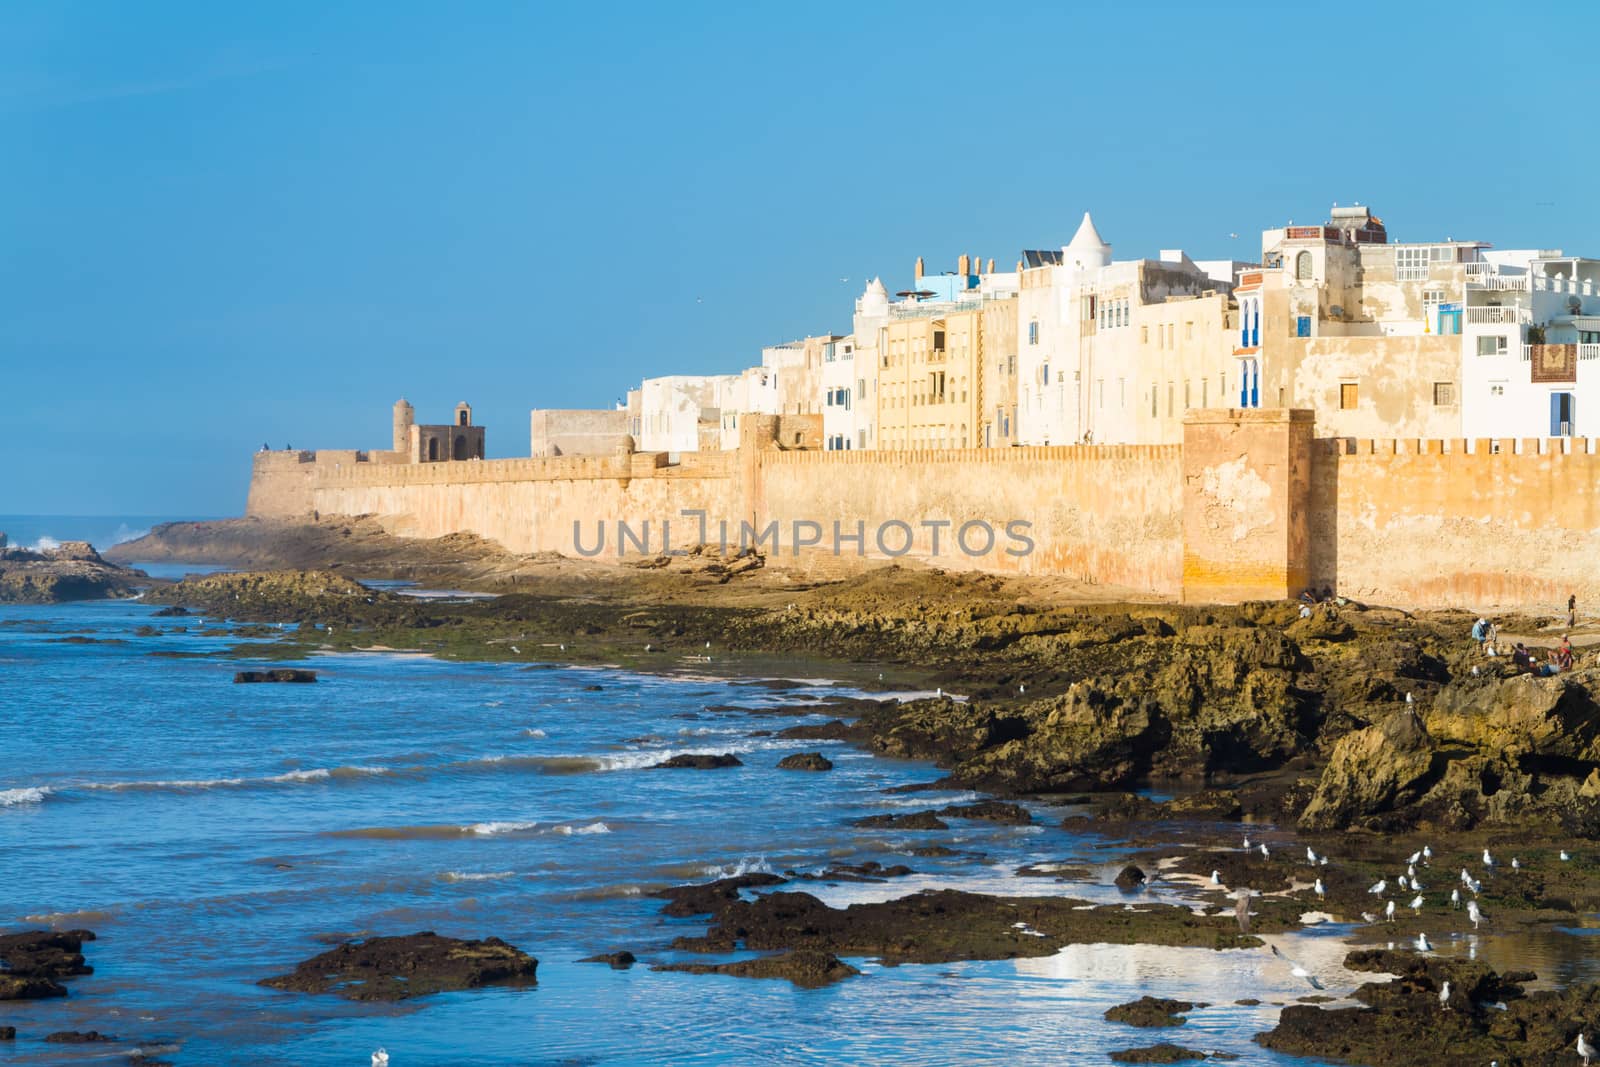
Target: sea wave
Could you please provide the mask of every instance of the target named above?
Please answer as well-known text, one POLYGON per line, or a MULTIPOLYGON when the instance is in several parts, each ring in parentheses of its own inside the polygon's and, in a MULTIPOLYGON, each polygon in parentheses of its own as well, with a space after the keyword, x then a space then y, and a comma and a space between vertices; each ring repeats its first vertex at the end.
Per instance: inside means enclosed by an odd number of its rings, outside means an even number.
POLYGON ((132 791, 162 791, 252 787, 280 784, 305 783, 329 780, 350 780, 393 773, 389 767, 375 766, 348 765, 329 768, 313 768, 293 770, 276 775, 256 777, 225 777, 201 779, 168 779, 81 783, 73 788, 97 791, 123 792, 132 791))
POLYGON ((552 832, 564 835, 583 835, 612 833, 611 828, 602 820, 589 823, 581 824, 568 824, 558 825, 552 828, 552 832))
POLYGON ((495 836, 503 834, 524 832, 535 829, 540 824, 532 821, 491 821, 473 824, 464 828, 465 832, 480 836, 495 836))
POLYGON ((515 871, 483 872, 448 871, 441 875, 442 880, 449 882, 472 882, 501 880, 514 877, 515 871))
POLYGON ((754 873, 777 873, 764 855, 752 857, 748 856, 731 865, 708 864, 701 868, 703 875, 712 880, 737 877, 754 873))
POLYGON ((21 787, 4 790, 0 790, 0 807, 8 807, 41 803, 54 791, 49 787, 21 787))

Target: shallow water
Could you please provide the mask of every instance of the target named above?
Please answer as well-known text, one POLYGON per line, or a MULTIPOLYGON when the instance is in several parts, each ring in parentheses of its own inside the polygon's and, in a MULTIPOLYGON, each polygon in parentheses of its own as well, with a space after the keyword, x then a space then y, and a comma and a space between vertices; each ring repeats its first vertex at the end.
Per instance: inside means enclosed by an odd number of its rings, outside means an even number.
MULTIPOLYGON (((316 656, 318 685, 231 685, 239 660, 158 658, 151 651, 208 651, 237 642, 185 632, 195 620, 153 618, 151 606, 130 602, 0 609, 0 928, 87 926, 101 935, 86 951, 97 973, 70 981, 68 999, 4 1006, 0 1020, 20 1030, 11 1063, 87 1061, 142 1045, 179 1064, 365 1064, 371 1049, 386 1046, 394 1064, 805 1063, 1103 1063, 1105 1051, 1173 1037, 1105 1023, 1104 1009, 1145 993, 1211 1001, 1174 1040, 1237 1052, 1245 1064, 1309 1063, 1260 1051, 1249 1038, 1273 1024, 1278 1004, 1312 992, 1264 952, 1077 945, 1047 959, 886 968, 860 960, 864 975, 824 990, 798 991, 783 982, 649 972, 675 935, 703 931, 702 922, 663 919, 649 889, 746 870, 815 870, 834 862, 908 862, 918 874, 886 884, 801 885, 832 903, 891 897, 934 885, 1125 900, 1109 883, 1120 858, 1114 846, 1058 828, 1061 810, 1040 808, 1033 827, 962 824, 931 834, 893 834, 846 825, 860 814, 943 805, 971 794, 884 795, 884 788, 938 777, 929 765, 875 759, 845 746, 751 736, 823 717, 706 710, 713 705, 771 706, 842 689, 823 683, 784 693, 732 679, 443 662, 410 654, 316 656), (541 959, 537 989, 449 994, 397 1007, 264 990, 254 983, 326 948, 318 937, 426 930, 459 936, 500 936, 541 959), (649 765, 682 751, 739 752, 745 767, 715 771, 656 771, 649 765), (1015 867, 1045 860, 1090 866, 1091 885, 1014 876, 1015 867), (75 1050, 40 1043, 47 1031, 91 1028, 119 1035, 118 1045, 75 1050), (776 771, 782 754, 821 747, 837 766, 826 775, 776 771), (645 962, 621 972, 575 960, 624 947, 645 962), (894 850, 935 840, 962 851, 949 859, 912 858, 894 850), (162 629, 160 637, 131 636, 144 623, 162 629)), ((1595 977, 1580 936, 1550 935, 1549 944, 1508 946, 1486 938, 1475 948, 1506 966, 1538 954, 1550 978, 1595 977)), ((1280 942, 1339 993, 1369 978, 1341 971, 1344 928, 1322 927, 1280 942)))

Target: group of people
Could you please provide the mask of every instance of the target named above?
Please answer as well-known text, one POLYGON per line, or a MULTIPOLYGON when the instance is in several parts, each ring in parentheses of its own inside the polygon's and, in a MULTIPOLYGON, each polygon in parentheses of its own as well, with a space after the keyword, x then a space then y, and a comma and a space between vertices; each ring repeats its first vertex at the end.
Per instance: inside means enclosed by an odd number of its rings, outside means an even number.
POLYGON ((1574 654, 1569 635, 1563 635, 1559 646, 1547 655, 1543 663, 1521 642, 1515 642, 1509 653, 1497 645, 1498 637, 1495 624, 1480 616, 1472 628, 1471 637, 1481 648, 1486 656, 1508 655, 1516 669, 1540 676, 1548 676, 1571 671, 1574 665, 1574 654))

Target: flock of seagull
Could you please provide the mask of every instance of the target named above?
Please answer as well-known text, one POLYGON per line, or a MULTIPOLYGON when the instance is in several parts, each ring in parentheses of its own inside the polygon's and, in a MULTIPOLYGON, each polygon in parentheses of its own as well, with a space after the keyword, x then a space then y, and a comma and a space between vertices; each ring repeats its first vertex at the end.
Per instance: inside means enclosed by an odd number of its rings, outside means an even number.
MULTIPOLYGON (((1426 845, 1408 858, 1405 872, 1393 878, 1395 888, 1414 894, 1406 906, 1415 915, 1420 915, 1427 902, 1417 866, 1429 867, 1433 858, 1432 847, 1426 845)), ((1465 904, 1466 914, 1475 931, 1490 917, 1477 902, 1483 883, 1464 866, 1459 873, 1459 885, 1452 887, 1449 897, 1450 907, 1458 910, 1465 904), (1463 899, 1463 889, 1472 895, 1463 899)), ((1368 925, 1379 922, 1394 923, 1399 907, 1396 899, 1388 898, 1390 880, 1384 876, 1370 887, 1367 894, 1384 899, 1382 914, 1364 911, 1360 915, 1368 925)), ((1309 969, 1289 958, 1275 944, 1270 946, 1273 956, 1287 965, 1292 975, 1305 981, 1315 990, 1324 990, 1324 985, 1309 969)), ((1249 903, 1254 891, 1242 887, 1235 892, 1236 904, 1235 912, 1242 933, 1250 933, 1249 903)), ((1574 1049, 1587 1067, 1600 1052, 1584 1033, 1579 1032, 1574 1049)), ((1269 859, 1272 851, 1264 841, 1253 844, 1247 835, 1241 844, 1244 852, 1258 851, 1263 859, 1269 859)), ((1328 867, 1329 858, 1306 846, 1306 863, 1317 869, 1328 867)), ((1485 876, 1493 876, 1498 861, 1486 847, 1480 856, 1485 876)), ((1420 953, 1430 953, 1435 949, 1423 930, 1417 934, 1412 946, 1420 953)), ((1451 1010, 1451 983, 1445 980, 1438 994, 1439 1006, 1446 1011, 1451 1010)), ((1326 898, 1326 887, 1319 873, 1311 887, 1320 901, 1326 898)), ((1210 880, 1213 886, 1222 887, 1221 871, 1212 870, 1210 880)), ((1572 856, 1565 850, 1560 850, 1559 861, 1568 863, 1572 856)), ((1509 863, 1512 870, 1521 870, 1520 860, 1514 856, 1509 863)))

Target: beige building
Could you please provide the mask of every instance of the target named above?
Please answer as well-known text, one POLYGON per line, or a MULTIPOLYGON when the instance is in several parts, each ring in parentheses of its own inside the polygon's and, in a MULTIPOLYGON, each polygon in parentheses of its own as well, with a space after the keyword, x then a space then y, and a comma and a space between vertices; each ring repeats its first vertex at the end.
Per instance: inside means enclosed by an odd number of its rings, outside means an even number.
POLYGON ((978 431, 976 444, 982 447, 1009 447, 1017 443, 1017 339, 1018 299, 1012 290, 985 302, 981 309, 981 354, 974 380, 977 384, 978 431))
POLYGON ((908 301, 891 306, 891 317, 886 330, 886 348, 880 361, 875 419, 880 449, 968 448, 977 445, 979 388, 976 374, 983 360, 982 300, 975 297, 956 301, 908 301))
POLYGON ((1228 402, 1238 407, 1302 407, 1316 411, 1316 433, 1325 436, 1439 438, 1461 436, 1461 309, 1469 269, 1482 262, 1486 245, 1477 242, 1389 243, 1385 225, 1365 207, 1335 207, 1324 225, 1284 227, 1263 231, 1261 268, 1243 272, 1236 295, 1240 309, 1235 328, 1236 390, 1228 402))

